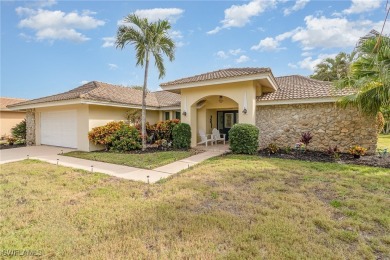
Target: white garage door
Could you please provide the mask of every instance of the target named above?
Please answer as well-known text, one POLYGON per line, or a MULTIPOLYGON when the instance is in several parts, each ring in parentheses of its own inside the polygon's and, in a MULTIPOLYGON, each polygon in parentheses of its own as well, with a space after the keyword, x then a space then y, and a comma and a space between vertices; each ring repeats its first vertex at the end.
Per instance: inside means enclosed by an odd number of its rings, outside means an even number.
POLYGON ((66 111, 42 112, 41 115, 41 144, 57 146, 73 148, 77 148, 77 110, 68 110, 66 111))

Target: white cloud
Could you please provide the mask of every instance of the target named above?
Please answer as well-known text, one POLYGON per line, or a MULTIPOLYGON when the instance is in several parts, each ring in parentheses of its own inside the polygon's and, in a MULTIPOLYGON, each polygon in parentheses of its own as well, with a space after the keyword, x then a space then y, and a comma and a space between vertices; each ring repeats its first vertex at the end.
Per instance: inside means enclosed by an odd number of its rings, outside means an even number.
POLYGON ((114 70, 118 69, 118 65, 111 63, 108 64, 110 70, 114 70))
POLYGON ((115 45, 116 38, 114 37, 104 37, 101 39, 105 42, 102 45, 103 48, 112 47, 116 46, 115 45))
POLYGON ((238 55, 239 54, 245 52, 239 48, 237 49, 233 49, 229 50, 229 53, 234 56, 238 55))
POLYGON ((173 30, 169 32, 169 35, 174 39, 179 39, 183 38, 183 36, 181 32, 182 31, 175 30, 173 30))
POLYGON ((222 51, 218 51, 216 54, 217 56, 223 59, 225 59, 229 57, 225 52, 221 50, 222 51))
POLYGON ((303 9, 310 0, 297 0, 294 5, 295 6, 293 6, 289 8, 284 9, 284 15, 286 16, 292 13, 293 12, 303 9))
POLYGON ((276 51, 280 50, 285 49, 284 47, 280 47, 280 43, 284 40, 291 37, 297 30, 293 30, 279 35, 274 38, 270 37, 267 37, 259 42, 260 43, 251 47, 251 50, 270 51, 276 51))
MULTIPOLYGON (((252 50, 269 51, 276 51, 282 49, 281 42, 287 39, 291 39, 291 41, 300 43, 301 47, 305 52, 316 48, 322 48, 326 49, 331 48, 339 48, 354 47, 360 38, 365 35, 372 29, 380 30, 383 22, 374 22, 370 20, 349 20, 346 18, 337 18, 339 17, 328 18, 323 16, 317 17, 311 15, 305 17, 305 27, 298 27, 293 30, 276 36, 263 39, 258 44, 251 47, 252 50)), ((388 26, 384 33, 390 33, 390 26, 388 26)))
POLYGON ((244 63, 250 60, 250 58, 249 57, 245 55, 241 55, 238 59, 234 60, 238 63, 244 63))
POLYGON ((347 9, 343 10, 343 13, 346 14, 354 14, 366 12, 371 11, 380 7, 382 3, 382 1, 380 0, 354 0, 350 1, 352 2, 351 6, 347 9))
POLYGON ((88 83, 90 81, 84 80, 83 80, 79 83, 83 85, 88 83))
POLYGON ((90 15, 80 14, 75 11, 68 13, 60 11, 53 11, 41 9, 34 9, 22 7, 16 8, 16 14, 27 17, 19 22, 18 26, 21 28, 27 28, 35 31, 35 40, 70 40, 76 42, 82 42, 90 39, 76 30, 86 30, 93 29, 99 26, 103 26, 106 22, 96 19, 90 15))
POLYGON ((229 9, 225 9, 224 13, 225 17, 221 22, 222 26, 218 26, 213 30, 206 32, 209 34, 216 34, 221 30, 225 28, 236 27, 242 27, 249 23, 252 17, 257 16, 265 11, 269 8, 275 7, 276 0, 253 0, 248 3, 241 5, 232 5, 229 9))
POLYGON ((279 48, 280 42, 275 39, 271 37, 267 37, 264 39, 260 40, 259 44, 255 45, 251 47, 251 50, 270 51, 275 51, 281 49, 279 48))
POLYGON ((352 21, 345 18, 327 18, 323 16, 319 17, 305 16, 306 28, 300 28, 297 32, 292 35, 292 41, 299 42, 307 49, 314 48, 353 47, 361 37, 368 33, 372 28, 377 28, 379 24, 368 20, 360 20, 352 21))
POLYGON ((166 19, 172 23, 175 23, 181 16, 184 12, 184 10, 183 9, 175 8, 156 8, 152 9, 145 9, 135 10, 134 14, 143 18, 147 18, 149 22, 154 22, 160 20, 164 20, 166 19))
POLYGON ((333 54, 321 54, 319 55, 315 58, 311 57, 307 57, 300 61, 296 64, 289 63, 288 66, 292 68, 299 68, 308 70, 312 72, 314 72, 316 65, 317 65, 327 58, 335 58, 337 54, 335 53, 333 54))

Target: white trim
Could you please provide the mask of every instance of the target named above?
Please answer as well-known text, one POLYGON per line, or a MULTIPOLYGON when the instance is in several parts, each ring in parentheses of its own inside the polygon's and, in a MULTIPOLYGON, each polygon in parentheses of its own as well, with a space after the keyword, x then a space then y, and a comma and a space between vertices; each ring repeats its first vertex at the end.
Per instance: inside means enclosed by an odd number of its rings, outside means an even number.
POLYGON ((300 99, 280 100, 275 100, 257 101, 256 104, 257 106, 274 105, 296 104, 301 104, 320 103, 331 103, 335 102, 340 98, 334 97, 328 97, 324 98, 314 98, 300 99))
MULTIPOLYGON (((100 105, 105 106, 116 107, 129 108, 142 109, 142 106, 138 105, 130 105, 132 104, 127 105, 125 104, 105 101, 87 100, 78 98, 78 99, 67 100, 53 101, 39 103, 23 105, 12 107, 8 107, 9 111, 15 111, 35 108, 50 107, 68 105, 84 104, 93 105, 100 105)), ((156 111, 163 110, 180 110, 180 106, 164 107, 155 107, 147 106, 146 109, 149 110, 158 110, 156 111)))
POLYGON ((212 80, 208 80, 196 82, 184 83, 165 86, 163 85, 159 85, 162 89, 167 91, 172 90, 176 90, 186 88, 190 88, 210 85, 225 84, 230 83, 234 83, 238 82, 255 80, 266 79, 270 82, 274 90, 278 89, 276 82, 271 76, 272 74, 268 72, 264 73, 244 76, 239 76, 227 78, 218 79, 212 80))

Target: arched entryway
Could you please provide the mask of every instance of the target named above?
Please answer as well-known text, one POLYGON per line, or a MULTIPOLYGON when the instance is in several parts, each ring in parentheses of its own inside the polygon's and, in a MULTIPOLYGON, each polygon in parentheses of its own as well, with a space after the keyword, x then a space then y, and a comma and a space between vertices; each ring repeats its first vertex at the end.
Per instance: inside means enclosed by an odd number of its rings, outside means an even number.
POLYGON ((196 144, 200 142, 200 138, 199 131, 210 135, 214 127, 215 128, 218 129, 221 133, 226 134, 226 140, 228 140, 228 132, 233 125, 239 122, 240 118, 239 108, 239 104, 231 98, 223 95, 211 95, 199 99, 190 105, 191 113, 191 120, 192 134, 193 138, 192 145, 196 144))

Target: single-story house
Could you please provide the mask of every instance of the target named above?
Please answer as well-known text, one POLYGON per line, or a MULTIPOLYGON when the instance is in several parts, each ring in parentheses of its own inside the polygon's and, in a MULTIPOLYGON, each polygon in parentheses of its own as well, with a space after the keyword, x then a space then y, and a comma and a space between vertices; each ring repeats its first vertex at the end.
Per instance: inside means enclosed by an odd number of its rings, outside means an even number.
MULTIPOLYGON (((256 125, 260 130, 260 147, 267 147, 270 142, 282 147, 292 146, 299 141, 302 132, 311 131, 313 138, 310 148, 324 151, 330 146, 337 146, 344 152, 354 145, 358 145, 368 148, 371 153, 376 151, 377 134, 375 117, 370 117, 360 114, 356 108, 343 109, 337 106, 336 102, 340 97, 350 94, 350 90, 335 90, 329 82, 324 82, 297 75, 278 77, 274 77, 270 68, 229 68, 180 79, 161 84, 162 91, 147 93, 147 120, 151 123, 165 119, 180 118, 182 122, 190 124, 192 131, 191 145, 195 147, 199 140, 198 131, 202 130, 209 134, 214 127, 226 134, 235 123, 246 123, 256 125)), ((45 144, 71 147, 86 151, 99 149, 88 141, 87 134, 92 128, 114 120, 123 120, 126 110, 131 108, 140 109, 142 92, 136 89, 121 87, 99 82, 91 82, 73 90, 57 95, 36 99, 10 106, 12 110, 27 109, 28 141, 35 144, 45 144)))
POLYGON ((14 98, 4 97, 0 97, 0 135, 2 138, 11 135, 11 129, 14 127, 23 120, 25 119, 25 111, 21 111, 19 110, 13 111, 6 107, 6 106, 16 104, 21 102, 26 101, 26 99, 14 98))

